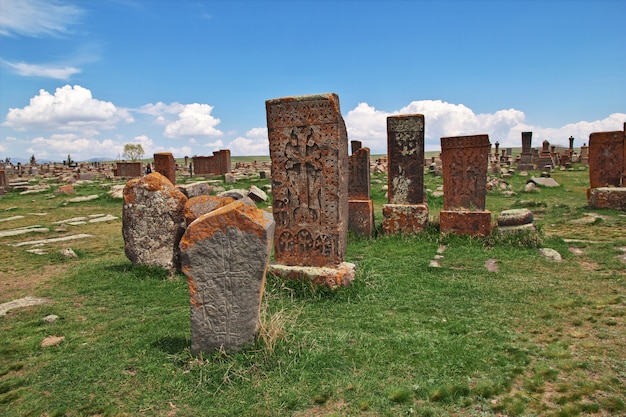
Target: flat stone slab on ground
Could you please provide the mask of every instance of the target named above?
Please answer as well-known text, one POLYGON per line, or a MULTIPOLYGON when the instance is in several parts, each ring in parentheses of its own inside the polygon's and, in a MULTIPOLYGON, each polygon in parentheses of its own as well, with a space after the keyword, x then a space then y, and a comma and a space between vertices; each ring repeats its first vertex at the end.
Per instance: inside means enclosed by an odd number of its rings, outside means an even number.
POLYGON ((18 215, 17 216, 7 217, 9 218, 4 218, 0 219, 0 222, 11 221, 19 220, 20 219, 24 218, 24 216, 18 215))
POLYGON ((18 308, 37 305, 48 303, 52 301, 51 299, 31 296, 27 296, 22 298, 1 304, 0 305, 0 316, 4 316, 8 311, 13 309, 18 308))
POLYGON ((88 195, 90 196, 85 196, 77 197, 66 200, 66 201, 71 203, 78 202, 84 202, 94 200, 99 198, 99 195, 88 195))
POLYGON ((21 235, 35 232, 40 233, 44 233, 49 232, 49 229, 44 227, 39 227, 39 225, 34 226, 30 226, 21 228, 0 231, 0 237, 7 237, 21 235))
POLYGON ((52 238, 40 240, 28 241, 16 243, 11 244, 11 246, 18 247, 26 245, 36 245, 66 241, 86 238, 94 235, 88 234, 76 234, 78 235, 73 235, 56 238, 52 238))
POLYGON ((348 262, 343 262, 336 267, 289 266, 280 264, 270 264, 268 267, 268 272, 279 277, 310 282, 320 285, 325 285, 330 287, 349 286, 354 278, 356 265, 348 262))
POLYGON ((532 182, 536 184, 537 185, 547 187, 557 187, 561 185, 551 177, 532 177, 526 182, 532 182))

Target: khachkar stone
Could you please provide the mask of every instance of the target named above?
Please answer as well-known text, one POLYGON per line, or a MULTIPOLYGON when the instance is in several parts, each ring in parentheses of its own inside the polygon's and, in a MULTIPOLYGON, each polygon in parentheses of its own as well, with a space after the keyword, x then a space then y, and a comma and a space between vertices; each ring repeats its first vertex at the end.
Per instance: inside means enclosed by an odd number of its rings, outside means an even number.
POLYGON ((609 187, 618 187, 622 185, 622 179, 625 162, 624 154, 625 150, 624 141, 624 131, 611 131, 590 133, 588 153, 590 188, 609 187))
POLYGON ((135 264, 164 267, 173 273, 179 265, 178 243, 185 229, 184 208, 188 198, 164 176, 155 172, 140 178, 130 180, 124 188, 123 195, 124 202, 123 209, 123 225, 122 229, 126 256, 135 264))
POLYGON ((190 299, 191 321, 191 353, 195 355, 223 350, 233 352, 253 342, 258 326, 260 306, 265 280, 265 275, 274 233, 274 221, 271 214, 241 201, 236 201, 201 216, 190 224, 180 242, 182 270, 187 278, 190 299))
POLYGON ((405 233, 416 233, 422 231, 428 224, 428 206, 424 201, 423 181, 424 169, 424 116, 420 114, 393 116, 387 118, 388 164, 388 204, 383 205, 383 230, 386 234, 405 233))
POLYGON ((176 163, 172 153, 166 152, 156 153, 153 155, 154 159, 154 171, 160 173, 169 179, 172 184, 176 184, 176 163))
POLYGON ((522 132, 522 149, 520 159, 516 169, 519 171, 527 171, 535 169, 534 165, 532 161, 532 132, 522 132))
POLYGON ((587 193, 589 208, 605 208, 617 210, 626 210, 626 194, 623 181, 626 167, 626 124, 624 131, 597 132, 590 134, 588 152, 590 187, 587 193))
POLYGON ((371 237, 374 229, 374 209, 373 202, 370 198, 370 152, 369 148, 362 148, 360 141, 351 141, 352 155, 348 157, 349 171, 348 191, 349 207, 348 229, 358 236, 371 237))
POLYGON ((475 135, 441 138, 444 197, 444 208, 440 213, 440 229, 442 233, 451 233, 475 236, 486 235, 491 232, 491 213, 485 209, 487 170, 490 145, 488 135, 475 135))
MULTIPOLYGON (((348 149, 347 132, 340 111, 338 95, 328 94, 281 98, 266 101, 267 121, 272 173, 273 214, 277 225, 274 240, 274 256, 277 264, 296 268, 290 272, 279 272, 272 269, 273 273, 294 277, 300 273, 298 267, 326 267, 336 270, 344 262, 347 239, 348 209, 348 149)), ((337 285, 337 279, 332 277, 325 278, 325 271, 313 281, 337 285)), ((346 279, 340 277, 340 284, 346 283, 346 279)), ((310 279, 309 275, 301 274, 303 278, 310 279)))

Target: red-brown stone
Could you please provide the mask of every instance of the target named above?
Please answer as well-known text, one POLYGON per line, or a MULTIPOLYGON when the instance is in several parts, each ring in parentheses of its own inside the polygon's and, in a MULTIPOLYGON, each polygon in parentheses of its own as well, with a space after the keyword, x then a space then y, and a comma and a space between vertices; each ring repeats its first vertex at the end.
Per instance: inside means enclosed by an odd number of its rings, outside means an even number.
POLYGON ((142 176, 142 169, 141 162, 117 162, 116 167, 115 176, 127 178, 134 178, 142 176))
POLYGON ((272 171, 273 212, 276 223, 274 253, 276 262, 286 265, 333 266, 344 261, 347 239, 348 209, 348 144, 346 127, 340 112, 338 95, 334 94, 316 95, 275 99, 266 101, 267 121, 272 171))
POLYGON ((446 234, 451 233, 461 235, 469 235, 473 237, 488 235, 491 231, 491 211, 452 211, 442 210, 440 213, 440 232, 446 234))
POLYGON ((422 232, 428 225, 428 204, 385 204, 383 207, 383 222, 382 226, 384 233, 388 235, 400 233, 405 234, 412 234, 422 232))
POLYGON ((420 204, 424 202, 423 180, 424 170, 424 116, 420 114, 393 116, 387 118, 388 159, 388 204, 420 204))
POLYGON ((154 159, 154 171, 159 173, 163 175, 170 180, 171 183, 175 185, 176 183, 176 162, 171 152, 163 152, 161 153, 156 153, 153 155, 154 159))
POLYGON ((444 197, 444 210, 485 210, 486 188, 488 161, 490 146, 488 134, 469 136, 447 137, 441 138, 444 197))
POLYGON ((374 207, 373 202, 370 198, 365 200, 349 200, 349 218, 348 229, 356 235, 362 237, 371 237, 374 230, 374 207))
POLYGON ((625 158, 624 135, 624 131, 612 131, 610 132, 596 132, 590 134, 588 154, 590 188, 607 187, 616 187, 621 186, 625 158))

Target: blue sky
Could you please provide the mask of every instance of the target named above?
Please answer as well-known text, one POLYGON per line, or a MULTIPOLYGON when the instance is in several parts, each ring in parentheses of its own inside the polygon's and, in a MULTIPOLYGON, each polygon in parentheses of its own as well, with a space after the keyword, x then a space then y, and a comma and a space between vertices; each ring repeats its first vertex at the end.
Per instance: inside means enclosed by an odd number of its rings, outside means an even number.
POLYGON ((492 143, 521 147, 521 131, 533 131, 533 146, 539 147, 545 138, 553 144, 567 146, 571 134, 577 147, 587 142, 591 131, 622 130, 626 117, 626 35, 624 31, 626 0, 563 1, 549 0, 426 1, 330 0, 307 1, 77 0, 0 0, 0 157, 64 160, 69 153, 75 161, 99 157, 119 157, 125 143, 141 143, 149 157, 153 152, 170 151, 177 157, 212 154, 215 150, 230 149, 233 155, 268 155, 265 100, 287 96, 332 92, 338 93, 350 140, 361 140, 374 154, 386 152, 386 117, 397 114, 424 113, 427 151, 438 149, 440 137, 470 134, 489 134, 492 143))

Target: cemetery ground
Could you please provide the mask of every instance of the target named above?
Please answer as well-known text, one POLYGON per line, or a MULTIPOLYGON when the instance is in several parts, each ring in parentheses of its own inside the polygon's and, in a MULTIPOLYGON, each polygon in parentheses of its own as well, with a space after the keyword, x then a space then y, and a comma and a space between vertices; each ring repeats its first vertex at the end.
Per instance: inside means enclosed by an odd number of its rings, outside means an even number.
MULTIPOLYGON (((383 236, 367 239, 350 236, 346 260, 357 264, 357 276, 350 288, 327 289, 268 276, 264 294, 260 332, 255 344, 238 353, 195 357, 190 354, 189 296, 184 275, 171 276, 159 269, 132 266, 125 256, 121 228, 122 201, 106 194, 111 183, 94 182, 75 186, 78 195, 99 195, 98 199, 76 203, 53 193, 57 183, 46 193, 23 195, 13 191, 0 200, 0 221, 0 231, 37 225, 50 230, 0 238, 0 304, 26 296, 45 297, 49 303, 9 310, 0 321, 0 416, 106 416, 129 415, 164 416, 529 416, 626 416, 626 217, 624 212, 587 209, 588 172, 574 165, 574 171, 556 171, 551 175, 561 186, 523 192, 527 178, 517 173, 507 180, 511 196, 498 186, 487 193, 487 207, 494 217, 504 209, 529 207, 540 230, 539 236, 502 237, 495 233, 483 239, 440 235, 436 220, 444 198, 432 195, 442 183, 441 177, 425 174, 431 223, 428 231, 416 236, 383 236), (27 252, 31 245, 10 246, 15 243, 79 234, 93 236, 42 245, 43 255, 27 252), (100 222, 68 222, 74 218, 106 214, 118 218, 100 222), (538 248, 553 248, 563 256, 560 263, 542 256, 538 248), (72 248, 78 257, 60 255, 65 248, 72 248), (55 322, 41 320, 50 315, 59 316, 55 322), (441 267, 429 266, 435 258, 441 267)), ((386 176, 372 174, 372 194, 376 207, 376 225, 380 228, 386 176)), ((269 180, 252 179, 231 185, 236 188, 267 184, 269 180)))

